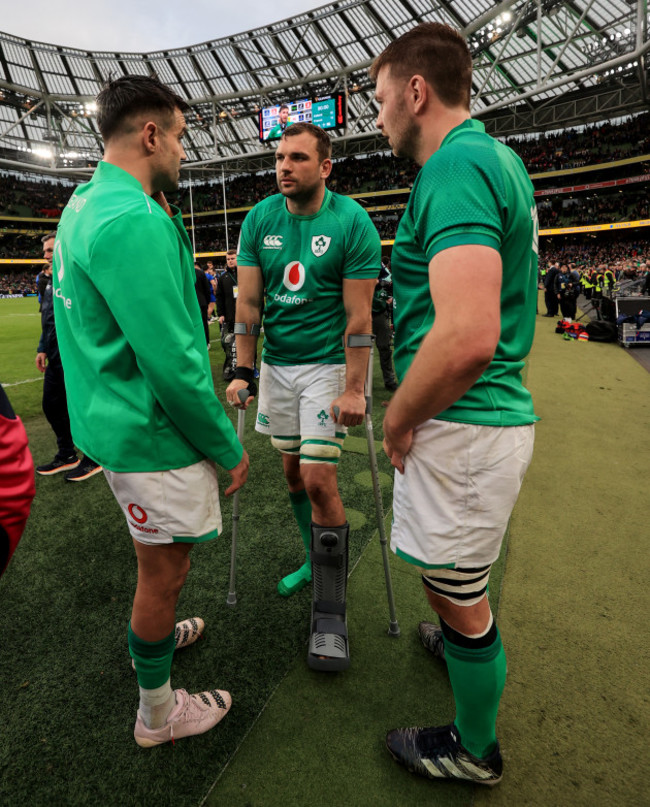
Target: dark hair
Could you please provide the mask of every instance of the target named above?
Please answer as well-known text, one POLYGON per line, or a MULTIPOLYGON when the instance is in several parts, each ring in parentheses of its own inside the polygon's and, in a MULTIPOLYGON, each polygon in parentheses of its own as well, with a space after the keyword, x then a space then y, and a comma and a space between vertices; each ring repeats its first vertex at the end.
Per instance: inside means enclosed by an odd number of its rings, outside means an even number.
POLYGON ((104 84, 96 99, 97 105, 97 124, 105 142, 115 135, 128 132, 131 119, 137 115, 154 113, 171 120, 177 108, 184 113, 189 109, 189 105, 178 95, 154 76, 133 75, 120 77, 116 79, 109 78, 104 84))
POLYGON ((237 250, 233 248, 231 248, 226 251, 226 256, 231 255, 235 255, 237 254, 237 250))
POLYGON ((288 105, 286 104, 281 104, 279 108, 279 111, 283 110, 281 109, 285 109, 289 110, 290 109, 288 105))
POLYGON ((332 152, 331 140, 327 133, 321 128, 313 124, 304 122, 300 122, 287 127, 283 133, 282 139, 284 139, 302 134, 307 133, 316 139, 317 143, 317 152, 321 162, 331 158, 331 150, 332 152))
POLYGON ((42 236, 41 241, 44 245, 47 241, 53 238, 56 238, 57 233, 56 231, 52 231, 46 234, 47 235, 42 236))
POLYGON ((379 71, 389 65, 391 77, 408 80, 414 75, 419 74, 431 85, 442 103, 450 107, 462 105, 469 110, 472 69, 472 58, 466 41, 456 29, 441 23, 423 23, 411 29, 395 40, 375 59, 369 70, 370 78, 376 82, 379 71))

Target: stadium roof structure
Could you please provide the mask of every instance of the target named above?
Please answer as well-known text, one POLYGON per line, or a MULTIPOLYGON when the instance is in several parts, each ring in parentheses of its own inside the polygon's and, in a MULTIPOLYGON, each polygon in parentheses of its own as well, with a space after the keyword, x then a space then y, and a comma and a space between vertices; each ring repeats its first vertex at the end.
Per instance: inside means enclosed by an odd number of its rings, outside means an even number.
POLYGON ((347 124, 334 139, 334 157, 385 150, 385 142, 375 127, 377 108, 367 70, 375 56, 399 35, 421 21, 443 21, 461 30, 469 40, 474 62, 472 114, 495 136, 562 128, 648 110, 646 53, 649 49, 647 0, 510 0, 494 3, 485 0, 341 0, 267 26, 186 47, 146 53, 100 52, 35 42, 0 32, 0 167, 71 175, 86 171, 101 158, 102 146, 94 115, 94 99, 107 76, 155 73, 191 104, 186 149, 191 169, 254 171, 272 167, 273 145, 258 142, 258 109, 293 98, 344 92, 347 102, 347 124))

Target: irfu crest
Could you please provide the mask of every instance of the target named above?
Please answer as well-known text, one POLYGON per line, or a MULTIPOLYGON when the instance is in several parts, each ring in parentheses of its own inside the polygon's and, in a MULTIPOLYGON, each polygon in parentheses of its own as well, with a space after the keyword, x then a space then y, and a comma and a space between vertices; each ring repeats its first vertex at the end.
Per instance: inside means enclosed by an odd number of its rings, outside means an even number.
POLYGON ((332 238, 324 235, 312 236, 311 246, 312 252, 316 257, 320 257, 325 254, 329 247, 332 238))

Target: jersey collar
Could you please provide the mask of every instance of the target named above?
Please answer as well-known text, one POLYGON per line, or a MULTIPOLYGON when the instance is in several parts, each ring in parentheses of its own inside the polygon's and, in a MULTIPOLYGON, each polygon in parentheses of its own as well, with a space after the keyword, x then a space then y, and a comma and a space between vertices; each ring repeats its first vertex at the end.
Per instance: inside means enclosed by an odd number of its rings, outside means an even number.
POLYGON ((325 187, 325 192, 320 209, 316 213, 309 215, 300 215, 294 214, 289 211, 286 198, 284 200, 284 207, 286 214, 292 218, 303 220, 311 220, 318 217, 326 210, 329 205, 332 194, 329 188, 325 187))
POLYGON ((485 133, 485 125, 480 121, 469 118, 459 125, 449 131, 441 143, 440 148, 442 148, 446 145, 454 140, 459 136, 469 131, 485 133))
POLYGON ((123 169, 115 165, 102 160, 98 164, 92 179, 93 182, 118 182, 122 184, 130 186, 139 191, 144 192, 143 186, 135 177, 123 169))

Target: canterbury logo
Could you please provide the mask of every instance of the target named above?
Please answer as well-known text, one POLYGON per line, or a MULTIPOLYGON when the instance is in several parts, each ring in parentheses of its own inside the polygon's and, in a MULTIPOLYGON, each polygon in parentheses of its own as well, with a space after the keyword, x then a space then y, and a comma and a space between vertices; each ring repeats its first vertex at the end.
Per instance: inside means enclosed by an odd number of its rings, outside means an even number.
POLYGON ((274 249, 278 249, 282 248, 282 236, 278 235, 268 235, 264 237, 263 242, 265 248, 274 249))

